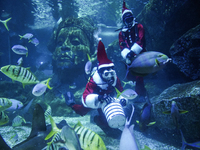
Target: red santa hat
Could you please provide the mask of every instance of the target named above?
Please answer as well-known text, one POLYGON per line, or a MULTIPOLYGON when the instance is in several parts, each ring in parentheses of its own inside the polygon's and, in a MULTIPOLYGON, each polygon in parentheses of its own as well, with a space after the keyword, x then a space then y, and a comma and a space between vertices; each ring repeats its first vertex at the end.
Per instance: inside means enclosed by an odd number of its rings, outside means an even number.
POLYGON ((100 40, 99 42, 97 52, 97 58, 99 62, 98 69, 105 67, 113 67, 114 65, 112 61, 107 58, 107 56, 104 45, 100 40))
POLYGON ((126 13, 131 12, 129 13, 133 14, 131 10, 130 10, 126 7, 125 0, 123 0, 123 4, 122 13, 122 17, 123 19, 123 15, 126 13))

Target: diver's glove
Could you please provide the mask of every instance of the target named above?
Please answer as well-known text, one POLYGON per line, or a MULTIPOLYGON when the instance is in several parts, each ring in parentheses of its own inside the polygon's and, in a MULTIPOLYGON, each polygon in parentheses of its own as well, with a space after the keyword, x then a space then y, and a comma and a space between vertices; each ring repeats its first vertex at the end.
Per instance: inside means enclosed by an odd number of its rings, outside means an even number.
POLYGON ((131 64, 131 60, 134 58, 135 54, 133 51, 131 51, 127 54, 126 58, 126 62, 127 64, 131 64))
POLYGON ((106 102, 107 104, 111 102, 112 102, 113 98, 110 96, 105 96, 107 97, 100 95, 99 94, 98 99, 101 103, 106 102))
POLYGON ((120 101, 120 103, 123 107, 126 106, 126 99, 124 98, 123 97, 120 101))

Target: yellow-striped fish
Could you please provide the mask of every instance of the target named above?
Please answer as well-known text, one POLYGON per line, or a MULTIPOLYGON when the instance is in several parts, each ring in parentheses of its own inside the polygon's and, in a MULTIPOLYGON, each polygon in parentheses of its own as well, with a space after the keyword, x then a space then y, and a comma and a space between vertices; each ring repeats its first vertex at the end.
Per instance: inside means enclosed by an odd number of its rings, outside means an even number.
POLYGON ((6 98, 0 98, 0 112, 3 111, 12 106, 12 101, 11 103, 10 99, 6 98))
POLYGON ((5 124, 9 122, 9 119, 7 115, 2 111, 1 113, 0 111, 0 126, 5 124))
POLYGON ((79 121, 75 126, 74 129, 77 134, 78 135, 81 146, 82 149, 87 150, 106 150, 106 147, 103 141, 100 136, 93 131, 88 128, 83 126, 79 121))
POLYGON ((23 87, 28 84, 36 84, 40 82, 35 76, 29 69, 30 68, 25 68, 20 66, 12 65, 8 65, 6 66, 5 66, 1 68, 1 72, 5 74, 7 76, 13 80, 17 81, 22 83, 23 87))
POLYGON ((52 111, 51 106, 46 103, 45 103, 47 106, 47 108, 44 114, 45 118, 46 121, 49 117, 50 115, 51 117, 52 111))

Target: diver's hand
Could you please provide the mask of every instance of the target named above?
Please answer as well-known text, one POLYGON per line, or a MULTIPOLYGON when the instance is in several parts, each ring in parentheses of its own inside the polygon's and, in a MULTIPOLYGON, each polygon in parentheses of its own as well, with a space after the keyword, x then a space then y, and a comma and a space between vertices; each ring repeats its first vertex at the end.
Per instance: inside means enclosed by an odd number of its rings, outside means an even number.
POLYGON ((123 97, 120 101, 120 103, 123 107, 126 106, 126 99, 124 98, 123 97))
POLYGON ((107 96, 105 97, 101 95, 100 96, 99 94, 98 99, 101 103, 106 102, 107 104, 111 102, 113 99, 111 96, 107 96))
POLYGON ((126 62, 127 64, 131 64, 131 61, 135 55, 136 54, 132 51, 131 51, 127 54, 126 58, 126 62))

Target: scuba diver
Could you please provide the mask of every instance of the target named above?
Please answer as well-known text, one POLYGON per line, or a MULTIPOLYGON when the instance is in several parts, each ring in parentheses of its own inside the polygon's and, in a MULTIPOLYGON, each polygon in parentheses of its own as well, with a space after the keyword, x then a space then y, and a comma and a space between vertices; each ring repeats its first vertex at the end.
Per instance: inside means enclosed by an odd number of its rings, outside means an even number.
MULTIPOLYGON (((132 12, 131 10, 127 9, 125 2, 125 0, 123 0, 122 17, 123 22, 124 26, 121 30, 119 34, 119 44, 121 51, 121 55, 125 60, 127 65, 130 65, 133 59, 139 54, 146 51, 145 46, 144 28, 143 28, 142 24, 140 24, 136 22, 132 12)), ((130 81, 136 81, 136 85, 135 90, 137 93, 139 97, 138 102, 144 102, 145 100, 146 94, 146 90, 144 86, 144 84, 143 77, 139 76, 133 76, 130 72, 127 76, 127 79, 130 81)))
POLYGON ((82 99, 82 103, 81 105, 77 104, 75 104, 74 100, 67 104, 76 112, 76 113, 81 115, 81 116, 85 115, 92 109, 97 109, 99 114, 100 115, 98 115, 94 117, 94 121, 107 135, 112 137, 115 138, 119 138, 121 134, 121 130, 117 129, 119 125, 119 127, 124 125, 126 117, 124 115, 124 119, 123 120, 123 115, 115 116, 112 117, 117 117, 113 120, 109 120, 106 116, 104 110, 104 109, 107 105, 112 103, 113 105, 115 104, 123 109, 122 107, 125 106, 128 102, 128 100, 123 97, 122 96, 117 99, 116 98, 117 93, 115 88, 117 88, 121 93, 123 90, 123 86, 122 88, 121 83, 115 72, 114 67, 114 63, 110 60, 107 57, 107 56, 104 45, 101 41, 99 41, 97 53, 98 65, 95 70, 92 74, 90 79, 86 85, 86 87, 83 93, 82 99), (116 119, 118 122, 115 123, 116 119))

